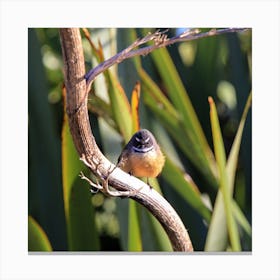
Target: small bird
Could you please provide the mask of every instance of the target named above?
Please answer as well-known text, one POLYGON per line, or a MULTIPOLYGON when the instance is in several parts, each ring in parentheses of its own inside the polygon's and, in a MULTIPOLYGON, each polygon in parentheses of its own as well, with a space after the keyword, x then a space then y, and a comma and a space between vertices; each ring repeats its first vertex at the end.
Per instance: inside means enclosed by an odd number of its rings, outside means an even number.
POLYGON ((158 176, 162 170, 165 162, 165 158, 161 151, 159 146, 153 135, 149 130, 145 129, 141 129, 133 135, 129 142, 127 143, 118 159, 118 164, 116 165, 126 172, 137 177, 147 177, 147 182, 149 185, 148 178, 154 178, 158 176))

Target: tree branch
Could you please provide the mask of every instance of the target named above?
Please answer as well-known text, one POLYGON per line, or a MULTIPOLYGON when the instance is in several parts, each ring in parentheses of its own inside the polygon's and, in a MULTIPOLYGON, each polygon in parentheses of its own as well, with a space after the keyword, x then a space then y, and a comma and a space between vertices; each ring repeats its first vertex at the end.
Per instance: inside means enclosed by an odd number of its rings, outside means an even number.
POLYGON ((115 167, 101 152, 98 147, 92 134, 89 121, 87 106, 86 81, 84 78, 85 74, 85 70, 84 59, 79 29, 73 28, 61 28, 60 33, 64 65, 64 73, 66 89, 66 109, 68 116, 70 129, 73 139, 75 145, 80 157, 85 159, 90 165, 91 171, 99 178, 104 181, 108 180, 109 185, 117 190, 130 192, 130 197, 143 205, 155 216, 165 229, 175 251, 193 251, 192 244, 184 225, 175 211, 169 203, 156 191, 140 180, 128 174, 117 168, 110 174, 110 170, 115 167))
MULTIPOLYGON (((143 205, 154 215, 164 228, 170 240, 175 251, 193 251, 191 240, 180 218, 170 204, 156 191, 140 180, 124 172, 120 169, 115 167, 101 152, 96 143, 90 127, 87 105, 88 92, 91 84, 97 75, 103 72, 111 66, 121 62, 126 59, 138 55, 145 55, 157 48, 166 46, 180 41, 184 41, 211 36, 227 32, 233 32, 240 31, 236 29, 214 30, 207 33, 200 34, 197 30, 192 30, 170 39, 162 32, 156 32, 136 41, 130 46, 116 55, 100 64, 85 75, 85 69, 84 58, 79 29, 75 28, 61 28, 60 33, 64 65, 64 73, 66 89, 66 109, 68 116, 70 129, 74 143, 79 154, 83 161, 90 169, 104 184, 108 184, 118 191, 128 191, 130 197, 143 205), (154 41, 154 45, 135 50, 135 48, 149 41, 154 41)), ((107 193, 105 187, 100 190, 107 193)))

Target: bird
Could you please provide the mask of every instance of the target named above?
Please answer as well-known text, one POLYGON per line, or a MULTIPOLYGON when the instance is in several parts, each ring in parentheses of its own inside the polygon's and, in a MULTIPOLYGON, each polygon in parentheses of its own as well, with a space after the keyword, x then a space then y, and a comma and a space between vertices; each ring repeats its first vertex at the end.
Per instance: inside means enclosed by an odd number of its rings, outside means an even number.
POLYGON ((165 158, 154 136, 149 130, 145 129, 141 129, 136 132, 125 146, 118 159, 117 166, 123 170, 131 175, 138 177, 146 177, 149 185, 149 178, 154 178, 158 176, 161 172, 163 168, 165 162, 165 158))

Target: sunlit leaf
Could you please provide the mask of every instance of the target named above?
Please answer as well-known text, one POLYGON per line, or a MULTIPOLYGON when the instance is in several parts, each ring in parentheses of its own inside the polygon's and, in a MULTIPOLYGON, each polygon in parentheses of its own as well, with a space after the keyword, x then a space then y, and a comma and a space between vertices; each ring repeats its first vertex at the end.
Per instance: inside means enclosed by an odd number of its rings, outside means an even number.
POLYGON ((233 189, 236 171, 239 153, 242 138, 242 134, 245 124, 247 113, 251 106, 252 96, 251 92, 248 97, 246 105, 242 115, 238 129, 228 158, 227 165, 227 169, 229 181, 229 183, 231 194, 233 191, 233 189))
POLYGON ((140 129, 140 123, 139 112, 140 94, 140 84, 141 83, 137 82, 133 90, 131 98, 131 109, 132 113, 133 129, 132 128, 133 133, 134 133, 140 129))
POLYGON ((46 234, 40 225, 30 216, 28 216, 28 250, 31 251, 52 251, 52 247, 46 234))
POLYGON ((213 174, 209 168, 203 168, 204 165, 201 163, 207 164, 205 157, 200 149, 198 142, 191 144, 191 140, 183 128, 183 125, 180 116, 177 114, 175 109, 165 110, 166 107, 159 102, 156 98, 151 92, 147 90, 145 82, 144 81, 143 88, 143 95, 145 103, 152 111, 155 115, 161 122, 179 146, 182 151, 190 160, 206 177, 213 186, 216 185, 216 180, 213 176, 213 174))
POLYGON ((182 124, 181 129, 184 130, 186 136, 193 148, 193 152, 197 154, 201 168, 202 169, 207 171, 209 179, 211 175, 211 183, 213 184, 212 178, 216 176, 216 166, 212 152, 208 144, 200 124, 185 88, 179 76, 175 66, 166 48, 163 48, 152 52, 151 56, 156 65, 158 70, 167 89, 167 93, 174 106, 179 113, 182 124))
MULTIPOLYGON (((125 93, 120 83, 117 78, 112 71, 108 69, 101 75, 104 75, 106 83, 105 84, 110 101, 112 115, 117 127, 118 132, 119 131, 126 141, 128 141, 132 131, 132 125, 131 110, 129 102, 125 93)), ((99 40, 98 43, 98 47, 96 47, 86 29, 84 29, 85 35, 90 44, 92 49, 92 53, 99 63, 104 61, 106 59, 104 55, 104 50, 99 40)))
POLYGON ((226 216, 226 221, 230 243, 233 251, 240 251, 241 249, 239 235, 236 222, 233 215, 232 196, 230 190, 228 176, 226 168, 226 159, 223 141, 220 128, 218 117, 215 104, 212 98, 209 96, 210 112, 210 118, 212 130, 215 155, 217 163, 219 169, 220 181, 220 187, 222 194, 226 216))
POLYGON ((126 141, 130 139, 132 132, 132 118, 130 105, 126 95, 122 87, 117 80, 113 76, 108 73, 104 75, 108 78, 107 79, 109 86, 109 95, 112 108, 113 116, 119 131, 126 141))
MULTIPOLYGON (((219 190, 214 207, 212 218, 207 237, 205 247, 205 251, 222 251, 227 248, 228 240, 225 209, 221 190, 219 190)), ((226 167, 229 180, 229 191, 231 197, 233 192, 233 191, 236 168, 240 145, 244 126, 247 114, 250 107, 251 101, 251 94, 250 94, 239 125, 231 150, 227 163, 226 167)), ((238 205, 234 202, 232 206, 234 216, 238 222, 249 236, 251 236, 251 227, 248 222, 246 218, 240 209, 238 205)))
MULTIPOLYGON (((215 168, 215 164, 212 158, 210 165, 209 160, 213 156, 208 146, 209 145, 202 146, 199 140, 195 140, 195 133, 190 131, 186 126, 184 118, 177 109, 170 102, 155 83, 151 79, 143 69, 139 73, 142 79, 143 85, 143 95, 145 103, 155 114, 170 133, 185 154, 201 173, 204 174, 212 186, 216 187, 217 183, 216 179, 214 175, 216 173, 215 168)), ((173 90, 172 94, 177 94, 173 90)), ((200 130, 201 128, 197 129, 200 130)))

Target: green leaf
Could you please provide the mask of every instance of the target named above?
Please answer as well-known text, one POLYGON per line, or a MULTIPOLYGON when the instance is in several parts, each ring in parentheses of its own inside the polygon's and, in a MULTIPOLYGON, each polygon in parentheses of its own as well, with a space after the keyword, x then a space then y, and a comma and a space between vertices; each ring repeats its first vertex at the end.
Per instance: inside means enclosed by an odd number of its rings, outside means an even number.
MULTIPOLYGON (((163 227, 158 221, 150 212, 143 208, 143 206, 138 205, 138 216, 141 222, 142 244, 144 250, 161 251, 166 252, 173 251, 171 243, 163 227), (140 216, 139 211, 143 214, 140 216), (149 238, 146 237, 149 236, 149 238)), ((149 178, 149 183, 158 193, 162 195, 161 189, 157 179, 155 178, 149 178)))
POLYGON ((226 216, 226 221, 230 243, 233 251, 240 251, 241 249, 239 235, 236 223, 233 214, 232 199, 232 195, 230 189, 228 176, 226 168, 226 159, 223 141, 217 113, 215 104, 212 98, 209 96, 210 112, 210 117, 213 137, 213 141, 216 159, 219 170, 220 180, 220 188, 222 195, 223 201, 223 205, 225 210, 226 216))
MULTIPOLYGON (((205 158, 202 151, 200 149, 198 142, 190 144, 191 140, 183 127, 182 121, 180 117, 176 112, 175 108, 171 109, 170 105, 165 106, 161 101, 165 97, 161 98, 160 96, 160 91, 154 83, 152 87, 147 88, 146 85, 147 85, 146 80, 143 84, 143 92, 144 102, 161 122, 162 124, 167 130, 183 152, 200 172, 205 175, 205 176, 212 185, 212 186, 216 186, 217 183, 210 169, 204 168, 203 162, 206 164, 205 158), (157 94, 155 91, 151 91, 152 88, 155 89, 157 88, 157 94)), ((161 94, 163 97, 163 92, 161 94)))
POLYGON ((207 143, 207 148, 203 148, 200 143, 200 141, 194 139, 195 133, 191 133, 190 129, 186 125, 183 118, 178 109, 173 106, 160 89, 152 80, 144 70, 140 70, 139 73, 141 77, 143 84, 143 95, 145 104, 149 107, 160 120, 162 124, 163 124, 182 150, 183 152, 200 172, 205 176, 212 186, 217 187, 217 183, 216 179, 213 174, 216 172, 213 167, 216 163, 212 160, 212 163, 209 165, 208 159, 213 157, 212 153, 207 143))
MULTIPOLYGON (((59 119, 61 107, 59 106, 54 111, 54 106, 48 103, 48 93, 50 92, 49 83, 46 79, 46 73, 42 63, 42 50, 37 36, 38 30, 32 29, 28 29, 28 215, 35 217, 39 224, 43 227, 52 243, 53 250, 66 250, 67 246, 66 241, 66 235, 65 218, 63 206, 62 180, 61 173, 61 139, 59 133, 59 119)), ((45 46, 49 43, 44 43, 45 46)))
MULTIPOLYGON (((110 102, 110 107, 112 114, 113 119, 115 122, 117 129, 127 142, 132 134, 132 121, 130 104, 124 90, 119 82, 114 70, 112 68, 103 72, 102 74, 105 78, 105 83, 95 83, 96 88, 96 92, 101 96, 109 96, 110 102), (103 91, 105 87, 106 92, 103 91)), ((104 52, 109 53, 116 47, 114 45, 116 38, 115 32, 109 32, 105 29, 101 31, 101 35, 103 40, 107 40, 111 43, 103 47, 98 39, 98 47, 96 47, 85 29, 84 32, 91 46, 92 53, 99 63, 107 59, 104 54, 104 52)))
POLYGON ((80 161, 71 136, 67 118, 65 114, 62 132, 62 168, 63 182, 64 204, 66 220, 68 241, 68 248, 72 251, 92 251, 99 250, 100 248, 98 233, 95 223, 94 209, 91 203, 91 197, 89 185, 79 177, 79 173, 85 168, 81 161, 80 161))
POLYGON ((31 251, 52 251, 52 247, 46 234, 40 225, 30 216, 28 216, 28 250, 31 251))
POLYGON ((109 85, 109 95, 114 119, 118 128, 118 130, 124 138, 126 142, 128 142, 132 134, 132 129, 133 125, 132 120, 132 115, 129 101, 122 87, 117 80, 117 79, 108 73, 105 73, 105 75, 109 85))
POLYGON ((145 210, 144 214, 146 217, 147 222, 145 224, 142 218, 143 231, 149 231, 150 235, 150 239, 145 242, 145 239, 143 242, 143 248, 147 244, 151 243, 150 240, 154 240, 153 241, 153 247, 154 247, 153 251, 172 252, 173 252, 173 249, 170 241, 167 235, 162 226, 156 218, 150 213, 146 211, 145 210))
POLYGON ((213 211, 212 216, 207 235, 205 246, 205 251, 225 251, 228 245, 228 234, 225 214, 224 203, 221 190, 219 190, 217 195, 216 200, 213 211))
POLYGON ((138 213, 139 209, 138 210, 139 205, 134 201, 133 200, 129 200, 129 215, 128 220, 129 218, 128 231, 128 250, 131 251, 142 251, 141 229, 139 221, 139 217, 138 213))
POLYGON ((166 162, 162 174, 163 178, 174 188, 174 190, 180 194, 182 198, 186 200, 207 222, 210 222, 211 215, 211 211, 206 207, 201 198, 201 195, 197 187, 188 174, 185 173, 181 170, 166 157, 166 162))
POLYGON ((234 184, 236 170, 238 159, 240 148, 242 136, 243 131, 248 111, 251 106, 252 98, 252 94, 250 93, 248 97, 246 105, 242 115, 241 119, 235 138, 228 158, 227 165, 227 171, 229 180, 229 184, 231 193, 232 195, 234 184))
POLYGON ((114 120, 113 119, 112 113, 111 106, 101 98, 98 96, 94 95, 90 95, 88 105, 88 110, 93 113, 100 117, 101 117, 112 127, 116 129, 116 124, 114 120))
POLYGON ((236 202, 237 201, 233 201, 233 204, 234 216, 236 220, 241 227, 251 239, 252 236, 252 230, 251 226, 240 208, 236 202))
POLYGON ((181 130, 183 130, 185 134, 185 139, 190 142, 194 154, 195 152, 198 160, 199 170, 206 174, 212 185, 216 185, 215 178, 217 171, 217 169, 212 152, 209 146, 193 107, 186 91, 173 62, 166 48, 162 48, 151 53, 152 58, 155 63, 163 81, 167 89, 167 93, 175 108, 179 114, 179 119, 181 123, 181 130))
MULTIPOLYGON (((205 247, 205 251, 224 251, 227 247, 228 237, 227 233, 226 220, 226 216, 225 212, 223 199, 221 190, 219 190, 216 200, 213 212, 212 218, 207 237, 205 247)), ((228 176, 228 181, 229 193, 231 197, 233 193, 235 175, 241 141, 242 137, 242 133, 244 128, 246 117, 251 104, 251 99, 252 97, 250 93, 247 102, 236 134, 227 163, 226 169, 228 176)), ((251 236, 251 227, 248 222, 238 205, 237 205, 234 200, 233 205, 232 204, 234 216, 238 222, 249 236, 251 236)))
MULTIPOLYGON (((227 165, 227 171, 229 178, 229 183, 231 194, 233 193, 234 185, 235 178, 238 160, 241 142, 243 132, 247 115, 249 110, 251 106, 252 98, 252 93, 250 93, 247 100, 242 116, 240 122, 232 147, 228 158, 227 165)), ((234 201, 233 207, 234 205, 234 215, 240 226, 244 229, 247 234, 251 237, 252 232, 251 227, 249 223, 241 210, 235 202, 234 201)))
POLYGON ((138 71, 139 74, 144 87, 146 92, 151 96, 155 103, 156 104, 162 108, 162 109, 167 111, 170 115, 171 116, 178 118, 178 114, 176 110, 172 104, 164 94, 158 86, 151 78, 143 68, 140 68, 138 71))

